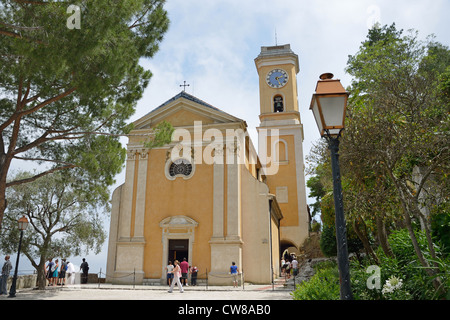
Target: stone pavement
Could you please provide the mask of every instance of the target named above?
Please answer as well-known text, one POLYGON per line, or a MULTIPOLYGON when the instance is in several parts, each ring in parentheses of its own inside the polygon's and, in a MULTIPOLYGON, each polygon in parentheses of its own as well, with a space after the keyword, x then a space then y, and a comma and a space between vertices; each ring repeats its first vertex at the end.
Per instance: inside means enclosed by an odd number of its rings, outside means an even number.
POLYGON ((231 286, 209 286, 207 291, 205 286, 190 286, 184 287, 184 293, 180 293, 175 286, 173 293, 168 293, 168 286, 156 285, 135 285, 89 284, 64 287, 47 287, 44 291, 29 289, 22 289, 17 291, 16 298, 9 298, 5 295, 0 296, 0 300, 103 300, 195 300, 199 301, 206 300, 292 300, 291 293, 293 289, 285 289, 282 285, 277 285, 272 291, 272 285, 255 285, 245 284, 245 287, 234 288, 231 286))

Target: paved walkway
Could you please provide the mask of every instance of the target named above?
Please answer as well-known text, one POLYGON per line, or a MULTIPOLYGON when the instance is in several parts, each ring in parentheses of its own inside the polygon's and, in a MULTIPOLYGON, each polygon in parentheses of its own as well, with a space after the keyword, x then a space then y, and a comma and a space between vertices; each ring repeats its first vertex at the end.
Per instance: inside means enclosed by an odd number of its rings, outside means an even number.
POLYGON ((184 293, 180 293, 176 286, 173 293, 168 293, 168 286, 162 286, 154 285, 150 286, 144 285, 137 285, 133 287, 132 285, 88 284, 69 287, 47 287, 44 291, 29 289, 22 289, 17 291, 16 298, 9 298, 5 295, 0 296, 0 300, 8 299, 15 300, 169 300, 195 300, 199 301, 206 300, 292 300, 291 294, 292 290, 285 289, 281 286, 276 286, 274 292, 271 285, 245 285, 245 289, 228 286, 209 286, 207 291, 205 286, 188 287, 184 287, 184 293))

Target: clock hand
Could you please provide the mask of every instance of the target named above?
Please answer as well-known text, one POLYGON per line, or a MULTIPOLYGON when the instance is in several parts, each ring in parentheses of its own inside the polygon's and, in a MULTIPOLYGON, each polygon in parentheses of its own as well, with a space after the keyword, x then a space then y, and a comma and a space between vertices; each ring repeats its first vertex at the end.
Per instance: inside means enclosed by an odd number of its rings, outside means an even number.
POLYGON ((284 76, 278 76, 280 77, 275 77, 275 79, 279 84, 280 85, 281 85, 280 81, 278 80, 284 76))

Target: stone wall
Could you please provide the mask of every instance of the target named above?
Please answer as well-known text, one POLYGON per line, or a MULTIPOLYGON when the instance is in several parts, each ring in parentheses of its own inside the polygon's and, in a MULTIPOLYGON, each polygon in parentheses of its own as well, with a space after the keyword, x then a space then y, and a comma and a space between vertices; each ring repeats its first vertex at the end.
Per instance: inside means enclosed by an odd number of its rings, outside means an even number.
MULTIPOLYGON (((16 290, 22 289, 25 288, 34 288, 36 285, 37 278, 37 274, 34 274, 30 275, 19 275, 16 282, 16 290)), ((12 283, 13 278, 11 275, 8 279, 7 284, 7 291, 9 292, 10 287, 12 283)))

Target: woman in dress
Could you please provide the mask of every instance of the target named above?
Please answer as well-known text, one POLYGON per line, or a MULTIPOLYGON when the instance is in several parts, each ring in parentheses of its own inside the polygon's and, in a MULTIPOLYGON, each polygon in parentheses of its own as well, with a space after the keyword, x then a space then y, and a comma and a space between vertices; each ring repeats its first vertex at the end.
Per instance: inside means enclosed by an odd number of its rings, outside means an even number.
POLYGON ((53 286, 57 285, 58 274, 59 260, 57 259, 56 258, 54 266, 52 268, 53 273, 52 276, 52 280, 53 280, 52 284, 53 286))

